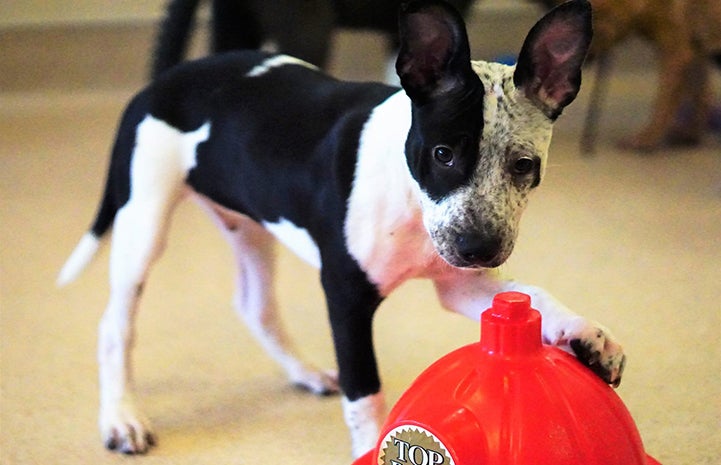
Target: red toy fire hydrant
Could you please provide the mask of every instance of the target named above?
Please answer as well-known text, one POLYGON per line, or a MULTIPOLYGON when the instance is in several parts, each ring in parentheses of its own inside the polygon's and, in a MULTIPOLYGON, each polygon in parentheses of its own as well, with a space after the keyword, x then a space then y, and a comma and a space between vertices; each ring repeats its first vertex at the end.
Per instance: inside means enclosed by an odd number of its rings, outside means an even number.
POLYGON ((492 307, 481 315, 481 341, 461 348, 441 358, 422 373, 400 399, 390 413, 375 449, 357 460, 355 465, 661 465, 645 453, 639 433, 627 409, 613 390, 572 356, 554 347, 543 345, 541 341, 541 315, 531 307, 530 297, 521 293, 510 292, 496 295, 492 307))

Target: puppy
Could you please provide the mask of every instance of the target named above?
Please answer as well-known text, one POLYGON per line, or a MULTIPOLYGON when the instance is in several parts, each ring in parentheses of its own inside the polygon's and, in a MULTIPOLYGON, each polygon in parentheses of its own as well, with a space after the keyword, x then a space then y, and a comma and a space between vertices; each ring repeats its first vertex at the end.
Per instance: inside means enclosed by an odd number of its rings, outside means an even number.
POLYGON ((105 190, 95 221, 70 257, 57 279, 63 285, 78 276, 113 226, 110 262, 110 298, 99 328, 100 430, 107 448, 129 453, 143 453, 154 443, 151 426, 135 405, 129 353, 135 318, 148 271, 163 249, 171 213, 181 198, 192 197, 208 211, 232 245, 238 267, 236 307, 257 338, 293 382, 318 394, 341 391, 344 417, 350 430, 353 455, 358 456, 373 447, 385 412, 372 338, 372 317, 381 300, 408 278, 428 278, 434 283, 442 306, 477 320, 497 292, 513 290, 529 293, 543 317, 543 340, 574 353, 608 383, 618 385, 626 357, 605 328, 569 311, 541 289, 501 279, 491 270, 505 262, 514 247, 520 218, 531 193, 542 181, 554 122, 579 91, 582 64, 591 38, 591 10, 587 1, 570 1, 547 14, 529 31, 516 67, 471 60, 465 25, 459 13, 441 0, 421 0, 404 6, 400 13, 400 51, 396 65, 403 89, 380 84, 337 81, 300 59, 251 51, 218 55, 176 67, 153 82, 129 103, 118 129, 105 190), (277 316, 272 286, 272 243, 273 236, 320 270, 338 364, 337 376, 313 369, 294 354, 277 316))
MULTIPOLYGON (((590 0, 594 9, 594 37, 591 49, 592 56, 605 54, 631 35, 637 35, 649 41, 658 52, 659 66, 658 90, 649 121, 639 132, 622 140, 621 147, 639 151, 653 151, 666 143, 693 145, 699 142, 709 120, 710 96, 708 77, 710 65, 713 61, 721 68, 721 3, 717 0, 682 0, 671 2, 663 0, 590 0), (690 110, 690 115, 679 123, 677 116, 684 102, 690 110)), ((536 0, 546 6, 561 4, 562 0, 536 0)))

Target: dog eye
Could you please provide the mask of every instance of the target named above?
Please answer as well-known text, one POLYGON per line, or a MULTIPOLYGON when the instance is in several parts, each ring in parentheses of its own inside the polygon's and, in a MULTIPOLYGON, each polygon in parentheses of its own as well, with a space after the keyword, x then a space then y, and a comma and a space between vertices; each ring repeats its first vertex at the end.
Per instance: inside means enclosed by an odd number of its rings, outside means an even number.
POLYGON ((453 166, 454 158, 454 154, 452 149, 446 146, 436 146, 433 151, 433 155, 435 160, 444 165, 449 167, 453 166))
POLYGON ((533 158, 527 157, 521 157, 515 161, 512 168, 515 175, 523 176, 532 173, 535 168, 536 162, 533 158))

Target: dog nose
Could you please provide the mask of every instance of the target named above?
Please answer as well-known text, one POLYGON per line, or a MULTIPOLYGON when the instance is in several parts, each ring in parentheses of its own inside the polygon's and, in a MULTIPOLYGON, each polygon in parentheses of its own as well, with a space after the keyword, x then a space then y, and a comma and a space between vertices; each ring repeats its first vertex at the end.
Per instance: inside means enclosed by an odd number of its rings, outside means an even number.
POLYGON ((475 233, 457 235, 455 241, 457 250, 460 256, 466 261, 472 264, 476 264, 481 265, 490 263, 498 256, 502 246, 500 239, 475 233))

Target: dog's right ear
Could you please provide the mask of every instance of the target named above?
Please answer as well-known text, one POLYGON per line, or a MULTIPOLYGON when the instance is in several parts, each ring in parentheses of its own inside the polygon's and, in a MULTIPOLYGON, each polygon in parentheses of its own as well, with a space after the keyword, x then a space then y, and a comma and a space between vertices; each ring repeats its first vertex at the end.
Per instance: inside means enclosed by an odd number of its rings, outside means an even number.
POLYGON ((422 104, 433 98, 463 88, 472 79, 478 79, 471 67, 470 58, 470 49, 464 22, 460 14, 447 3, 436 0, 420 0, 401 5, 399 20, 400 52, 396 63, 396 69, 402 85, 408 96, 417 104, 422 104))
POLYGON ((514 75, 514 84, 523 91, 526 96, 550 118, 554 119, 560 115, 564 107, 573 101, 580 89, 581 81, 581 69, 592 38, 591 4, 586 0, 572 0, 558 6, 541 19, 531 30, 526 38, 519 56, 514 75))

